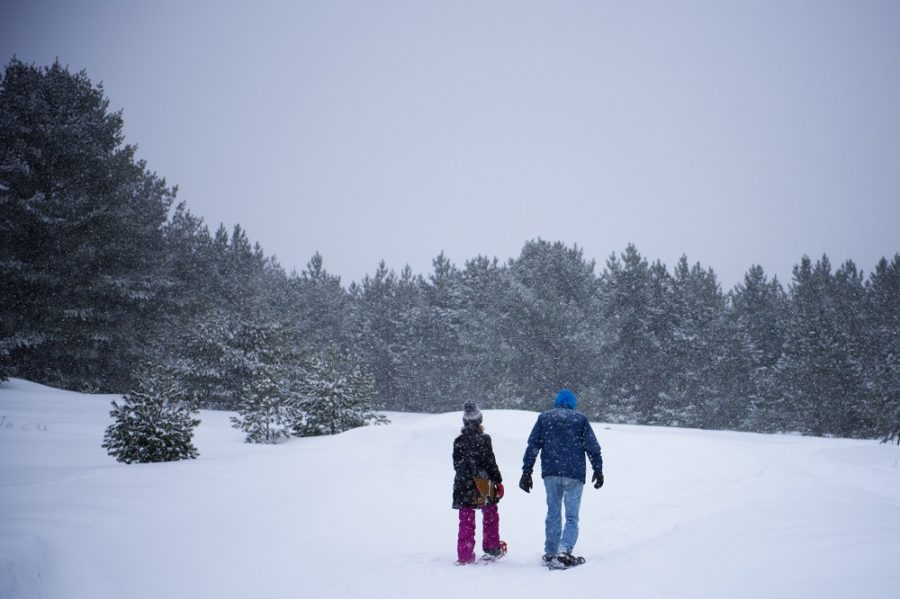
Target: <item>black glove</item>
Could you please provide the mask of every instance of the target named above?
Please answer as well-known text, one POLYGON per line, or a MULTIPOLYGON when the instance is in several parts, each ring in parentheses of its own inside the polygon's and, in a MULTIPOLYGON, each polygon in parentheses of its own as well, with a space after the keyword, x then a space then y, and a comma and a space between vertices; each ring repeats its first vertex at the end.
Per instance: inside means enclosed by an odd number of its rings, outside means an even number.
POLYGON ((533 487, 533 483, 531 473, 523 472, 522 476, 519 482, 519 487, 527 493, 530 493, 531 488, 533 487))
POLYGON ((594 484, 594 489, 598 489, 603 486, 604 482, 604 477, 602 471, 596 469, 593 474, 592 481, 594 484))

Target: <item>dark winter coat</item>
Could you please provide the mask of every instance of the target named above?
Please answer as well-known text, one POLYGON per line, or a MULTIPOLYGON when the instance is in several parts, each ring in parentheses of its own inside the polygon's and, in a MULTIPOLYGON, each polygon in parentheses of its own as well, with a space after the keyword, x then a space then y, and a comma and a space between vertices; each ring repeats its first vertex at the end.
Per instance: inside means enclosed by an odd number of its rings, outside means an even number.
POLYGON ((490 436, 482 432, 480 425, 473 423, 465 426, 459 436, 454 440, 453 449, 453 462, 455 473, 453 492, 453 508, 458 509, 462 507, 471 508, 476 507, 475 502, 476 493, 475 478, 489 479, 495 483, 502 483, 502 477, 497 465, 490 436))
POLYGON ((585 454, 587 454, 594 470, 602 470, 601 448, 586 416, 572 408, 564 407, 557 407, 540 414, 529 437, 523 461, 523 471, 530 474, 533 470, 537 455, 541 453, 541 463, 542 477, 557 476, 580 480, 583 484, 586 479, 585 454))

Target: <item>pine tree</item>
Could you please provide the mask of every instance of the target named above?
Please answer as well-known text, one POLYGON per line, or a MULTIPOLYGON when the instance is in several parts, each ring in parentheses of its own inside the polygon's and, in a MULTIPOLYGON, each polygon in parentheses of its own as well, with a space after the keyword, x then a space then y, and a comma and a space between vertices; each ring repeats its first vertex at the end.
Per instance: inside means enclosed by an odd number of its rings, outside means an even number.
POLYGON ((834 412, 831 427, 834 434, 846 437, 861 436, 874 437, 881 432, 877 425, 877 415, 872 409, 871 390, 866 388, 865 380, 866 372, 866 295, 863 274, 851 260, 846 260, 836 272, 833 279, 832 300, 833 319, 832 326, 837 342, 835 361, 838 365, 837 380, 839 386, 834 389, 834 412))
POLYGON ((164 235, 166 251, 165 269, 168 286, 166 293, 170 308, 166 315, 168 324, 175 332, 190 326, 204 314, 219 306, 218 299, 224 294, 221 280, 216 275, 216 259, 212 236, 202 219, 193 215, 182 202, 175 209, 171 219, 164 228, 164 235))
POLYGON ((240 321, 236 315, 222 309, 215 309, 197 318, 191 325, 180 330, 170 345, 172 369, 187 395, 201 408, 225 410, 237 410, 242 392, 241 382, 246 373, 239 368, 237 342, 240 332, 240 321))
POLYGON ((730 304, 728 314, 728 344, 724 352, 725 365, 723 376, 728 402, 743 419, 734 425, 741 430, 770 431, 785 430, 787 419, 786 407, 776 386, 775 372, 783 351, 788 304, 788 299, 777 277, 769 280, 760 266, 752 266, 745 275, 743 283, 736 286, 729 296, 730 304))
POLYGON ((675 268, 672 283, 672 338, 667 353, 672 370, 670 377, 669 402, 669 421, 684 426, 699 426, 715 428, 733 427, 740 418, 733 406, 728 406, 723 402, 720 373, 722 368, 721 358, 724 346, 725 298, 711 269, 703 269, 699 263, 689 267, 686 255, 682 257, 675 268))
MULTIPOLYGON (((890 262, 884 258, 880 260, 866 285, 865 314, 866 325, 865 360, 865 383, 869 391, 870 402, 866 410, 875 421, 875 427, 879 434, 900 427, 900 254, 895 254, 890 262)), ((898 441, 900 441, 900 431, 897 431, 898 441)))
POLYGON ((99 390, 123 389, 129 380, 131 365, 142 360, 165 304, 161 292, 164 287, 162 228, 175 193, 135 158, 135 147, 124 143, 122 114, 110 112, 101 86, 94 86, 83 72, 74 75, 58 63, 46 68, 34 67, 13 59, 6 67, 0 87, 0 221, 0 325, 14 341, 8 349, 20 376, 66 387, 99 390))
MULTIPOLYGON (((231 418, 233 426, 246 433, 246 441, 250 443, 275 443, 281 438, 289 436, 289 427, 293 419, 293 407, 296 401, 293 391, 297 385, 286 374, 286 367, 270 361, 261 361, 253 369, 252 377, 245 382, 238 410, 238 415, 231 418)), ((267 360, 272 360, 272 356, 267 356, 267 360)))
POLYGON ((183 401, 184 393, 171 373, 161 366, 151 364, 138 374, 134 388, 122 398, 122 404, 113 401, 110 416, 116 421, 106 429, 102 447, 120 462, 129 463, 143 463, 173 461, 196 458, 199 452, 192 443, 193 431, 200 422, 196 410, 191 403, 183 401))
POLYGON ((590 312, 597 288, 594 262, 585 260, 581 249, 576 246, 569 248, 560 242, 550 243, 539 239, 526 243, 517 259, 509 264, 510 292, 507 318, 502 322, 504 341, 514 347, 512 376, 520 394, 530 400, 529 407, 539 409, 546 405, 546 399, 562 387, 580 390, 587 386, 587 375, 591 370, 593 344, 589 340, 590 312))
POLYGON ((897 445, 900 445, 900 407, 898 407, 894 413, 887 434, 882 439, 881 443, 891 443, 895 438, 897 445))
POLYGON ((421 381, 418 389, 430 398, 433 410, 442 412, 456 409, 459 402, 463 373, 461 360, 460 341, 462 299, 460 291, 460 279, 458 271, 442 252, 432 262, 434 271, 422 285, 423 306, 422 323, 422 351, 417 368, 421 381))
POLYGON ((669 301, 671 297, 671 277, 664 266, 658 261, 651 267, 633 245, 628 245, 620 259, 613 254, 607 261, 606 269, 601 277, 600 296, 603 327, 601 353, 605 358, 602 372, 604 396, 608 399, 606 409, 610 419, 637 423, 656 424, 664 417, 671 374, 666 350, 671 346, 672 325, 669 301))
POLYGON ((373 422, 377 424, 387 422, 384 416, 376 414, 371 408, 376 393, 373 376, 368 372, 352 357, 339 354, 336 349, 332 348, 319 355, 310 355, 305 364, 305 376, 292 430, 297 436, 313 436, 335 434, 373 422))
POLYGON ((381 261, 373 277, 364 277, 361 286, 351 286, 356 337, 354 348, 373 373, 378 397, 391 409, 411 411, 429 411, 431 407, 430 398, 423 395, 418 375, 419 358, 422 354, 422 333, 424 306, 421 277, 414 276, 408 266, 404 268, 399 277, 381 261))
POLYGON ((243 230, 237 225, 230 236, 222 225, 212 238, 201 221, 179 208, 166 232, 175 254, 170 257, 168 268, 174 273, 176 304, 182 309, 169 316, 163 342, 164 352, 170 355, 180 380, 199 406, 207 408, 238 410, 248 381, 253 381, 257 348, 248 341, 262 334, 269 340, 271 351, 289 353, 291 345, 283 323, 289 320, 286 304, 288 281, 275 261, 264 257, 261 248, 252 246, 243 230), (193 272, 198 267, 204 274, 193 272))
POLYGON ((9 345, 6 339, 0 338, 0 383, 8 380, 11 370, 9 345))
POLYGON ((307 264, 300 276, 292 275, 287 284, 289 290, 285 300, 284 313, 288 315, 289 320, 285 324, 291 328, 297 340, 305 345, 316 347, 326 347, 331 345, 346 348, 351 345, 350 332, 351 328, 350 297, 341 285, 340 277, 329 274, 324 267, 324 260, 320 254, 316 252, 307 264))
POLYGON ((777 369, 778 383, 788 403, 787 409, 793 416, 795 429, 814 435, 859 435, 865 427, 858 407, 867 401, 862 379, 862 366, 860 355, 862 345, 861 322, 863 311, 861 276, 851 262, 846 264, 835 275, 831 271, 831 265, 826 255, 813 266, 806 256, 794 270, 794 279, 791 290, 791 309, 785 342, 785 350, 777 369))
POLYGON ((274 443, 280 438, 288 436, 292 404, 295 400, 294 392, 299 382, 294 373, 296 363, 291 349, 286 343, 281 327, 275 323, 248 319, 234 322, 235 328, 223 350, 222 362, 228 375, 226 385, 234 390, 232 397, 237 400, 238 415, 232 418, 232 424, 247 434, 246 441, 254 443, 274 443))
POLYGON ((511 329, 510 315, 511 279, 505 266, 501 266, 496 258, 490 259, 483 255, 467 261, 460 275, 459 292, 461 302, 459 339, 460 365, 459 397, 481 398, 487 405, 506 408, 521 408, 526 400, 515 383, 513 372, 518 347, 510 345, 504 332, 511 329))

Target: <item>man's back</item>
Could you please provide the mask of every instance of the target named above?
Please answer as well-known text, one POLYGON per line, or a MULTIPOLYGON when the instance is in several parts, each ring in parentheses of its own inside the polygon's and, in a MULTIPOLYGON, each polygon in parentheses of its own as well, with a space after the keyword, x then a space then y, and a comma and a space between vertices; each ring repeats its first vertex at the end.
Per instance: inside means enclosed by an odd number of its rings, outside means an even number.
POLYGON ((600 447, 587 419, 584 415, 573 409, 565 407, 557 407, 540 414, 529 438, 523 465, 523 470, 531 473, 538 451, 541 455, 542 477, 559 476, 575 479, 584 482, 586 477, 585 454, 587 454, 595 470, 603 469, 600 447))

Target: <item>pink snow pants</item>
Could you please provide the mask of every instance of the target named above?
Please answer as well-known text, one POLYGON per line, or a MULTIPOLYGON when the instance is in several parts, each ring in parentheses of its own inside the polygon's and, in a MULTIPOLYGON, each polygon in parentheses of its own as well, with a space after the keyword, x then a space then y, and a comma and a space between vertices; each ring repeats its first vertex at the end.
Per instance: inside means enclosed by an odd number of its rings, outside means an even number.
MULTIPOLYGON (((462 562, 475 562, 475 555, 474 551, 475 543, 476 523, 475 508, 459 508, 459 527, 457 548, 458 560, 462 562)), ((499 516, 497 504, 490 504, 481 508, 483 516, 483 529, 482 550, 487 551, 496 549, 500 546, 499 529, 499 516)))

